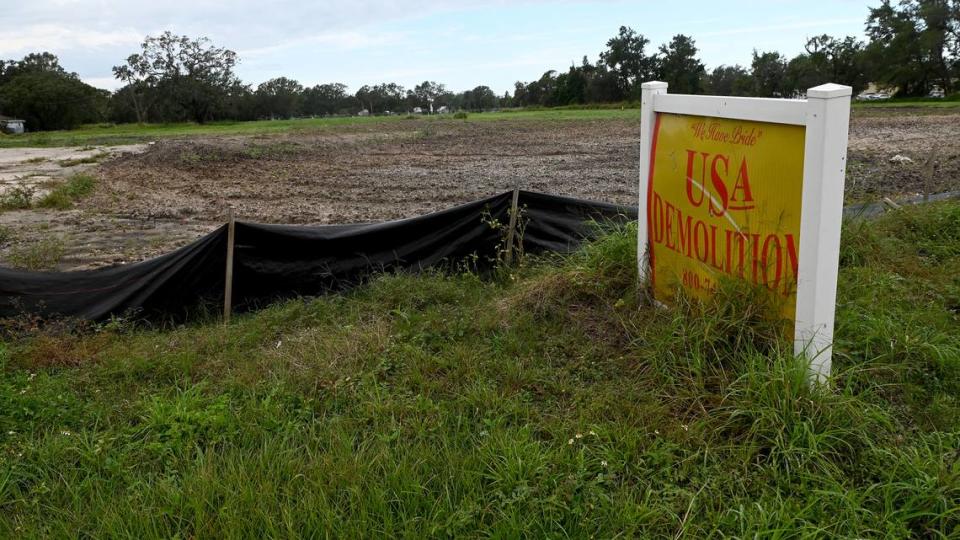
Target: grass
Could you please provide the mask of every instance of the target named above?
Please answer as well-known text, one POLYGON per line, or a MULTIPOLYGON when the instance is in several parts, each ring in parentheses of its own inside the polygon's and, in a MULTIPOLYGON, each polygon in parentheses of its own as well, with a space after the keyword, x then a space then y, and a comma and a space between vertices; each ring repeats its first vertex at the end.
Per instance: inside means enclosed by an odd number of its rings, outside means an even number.
POLYGON ((49 271, 54 270, 61 260, 66 250, 65 240, 58 237, 48 236, 38 241, 16 246, 10 249, 6 258, 12 268, 34 271, 49 271))
POLYGON ((97 180, 92 176, 88 174, 78 173, 73 175, 63 183, 58 185, 38 201, 37 207, 64 210, 71 208, 77 201, 91 193, 94 188, 97 180))
POLYGON ((0 210, 15 210, 28 209, 32 207, 36 190, 34 186, 21 182, 19 182, 6 190, 0 197, 0 210))
POLYGON ((92 164, 97 163, 103 159, 109 157, 109 152, 100 152, 91 156, 87 156, 73 159, 67 159, 58 161, 58 163, 62 168, 71 167, 83 164, 92 164))
MULTIPOLYGON (((0 134, 0 148, 81 146, 86 147, 142 143, 164 138, 196 136, 216 136, 267 135, 277 133, 321 131, 346 127, 377 127, 403 120, 409 122, 409 114, 385 117, 345 117, 233 122, 146 124, 98 124, 67 131, 36 132, 17 135, 0 134)), ((486 113, 471 113, 467 121, 476 122, 511 120, 524 121, 589 121, 618 120, 639 121, 639 110, 635 104, 626 103, 601 106, 594 108, 566 107, 520 109, 486 113)), ((960 101, 939 101, 894 100, 882 102, 853 102, 854 109, 876 114, 885 112, 896 114, 898 109, 909 108, 933 111, 960 107, 960 101)), ((418 116, 414 119, 423 123, 454 120, 455 114, 418 116)))
POLYGON ((12 228, 8 226, 0 225, 0 247, 4 246, 12 241, 16 238, 16 234, 12 228))
POLYGON ((895 212, 879 221, 847 225, 842 252, 834 378, 828 390, 807 387, 805 368, 791 359, 776 322, 765 317, 756 291, 727 287, 717 302, 660 310, 640 306, 635 281, 635 229, 617 230, 568 257, 534 260, 486 279, 469 273, 384 276, 350 293, 279 304, 224 326, 211 319, 177 327, 151 326, 118 319, 83 331, 51 325, 25 332, 10 325, 0 353, 0 535, 4 537, 424 537, 954 537, 960 534, 960 320, 960 205, 947 203, 895 212))
MULTIPOLYGON (((173 137, 200 136, 263 135, 302 131, 319 131, 352 126, 373 127, 405 120, 404 115, 385 117, 346 117, 239 122, 214 122, 201 125, 192 123, 99 125, 85 126, 74 130, 25 133, 21 135, 0 135, 0 148, 23 147, 47 147, 132 144, 173 137)), ((544 110, 470 114, 469 121, 525 120, 554 120, 561 121, 576 120, 637 119, 639 113, 637 109, 553 110, 544 110)), ((450 121, 454 114, 417 117, 421 122, 450 121)))

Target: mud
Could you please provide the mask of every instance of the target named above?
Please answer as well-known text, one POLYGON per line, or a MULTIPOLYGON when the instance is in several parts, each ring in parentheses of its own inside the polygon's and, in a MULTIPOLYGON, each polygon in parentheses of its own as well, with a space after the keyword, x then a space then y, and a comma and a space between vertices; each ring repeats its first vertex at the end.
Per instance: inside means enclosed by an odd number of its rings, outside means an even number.
MULTIPOLYGON (((89 170, 99 178, 95 192, 70 210, 19 210, 0 213, 0 226, 8 232, 0 236, 0 264, 8 264, 10 253, 48 237, 60 238, 66 248, 57 270, 95 267, 139 260, 176 248, 222 224, 230 207, 240 219, 274 223, 315 224, 391 220, 423 214, 507 190, 514 187, 624 204, 637 204, 638 122, 622 120, 571 121, 485 120, 466 121, 415 119, 266 136, 199 138, 159 141, 154 144, 115 152, 89 170)), ((850 133, 847 202, 960 189, 960 146, 950 143, 960 138, 960 114, 871 113, 853 116, 850 133), (892 163, 889 158, 899 154, 911 158, 912 163, 892 163)), ((0 154, 0 175, 5 168, 0 154)))

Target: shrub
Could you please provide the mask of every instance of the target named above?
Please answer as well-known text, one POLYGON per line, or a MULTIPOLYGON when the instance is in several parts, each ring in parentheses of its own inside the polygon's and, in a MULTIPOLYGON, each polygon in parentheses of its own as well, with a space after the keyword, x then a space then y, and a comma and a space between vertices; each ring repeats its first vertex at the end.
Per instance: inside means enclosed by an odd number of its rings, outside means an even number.
POLYGON ((468 113, 464 111, 458 111, 460 112, 456 112, 453 116, 453 118, 466 120, 468 117, 468 113))

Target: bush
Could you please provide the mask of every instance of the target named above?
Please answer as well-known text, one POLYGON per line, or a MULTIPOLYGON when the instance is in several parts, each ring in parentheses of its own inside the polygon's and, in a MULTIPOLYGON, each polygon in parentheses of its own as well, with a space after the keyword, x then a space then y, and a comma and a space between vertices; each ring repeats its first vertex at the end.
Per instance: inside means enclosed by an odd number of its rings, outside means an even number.
POLYGON ((466 120, 468 117, 468 113, 464 111, 459 111, 453 115, 453 118, 466 120))

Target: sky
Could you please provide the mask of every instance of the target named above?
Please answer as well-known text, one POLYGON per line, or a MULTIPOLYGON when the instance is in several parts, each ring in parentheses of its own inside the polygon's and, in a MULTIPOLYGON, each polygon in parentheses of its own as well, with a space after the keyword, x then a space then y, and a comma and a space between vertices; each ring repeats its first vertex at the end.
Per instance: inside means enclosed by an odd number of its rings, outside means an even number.
POLYGON ((308 86, 328 82, 344 82, 353 91, 365 84, 395 82, 409 88, 427 79, 443 83, 458 92, 483 84, 500 94, 513 89, 514 81, 532 81, 550 69, 565 70, 573 63, 579 64, 584 55, 594 63, 607 42, 625 24, 647 37, 655 48, 680 32, 692 36, 708 69, 721 64, 749 65, 753 50, 776 50, 790 56, 800 53, 807 38, 819 34, 862 36, 869 7, 877 7, 879 0, 807 0, 803 2, 775 0, 588 1, 487 0, 422 0, 402 2, 395 0, 151 0, 1 0, 4 31, 0 36, 0 59, 18 59, 30 52, 49 51, 59 56, 62 65, 96 87, 111 89, 119 87, 110 69, 138 50, 144 37, 168 30, 178 34, 209 37, 216 45, 235 50, 241 59, 236 71, 244 82, 255 85, 274 77, 287 76, 308 86))

